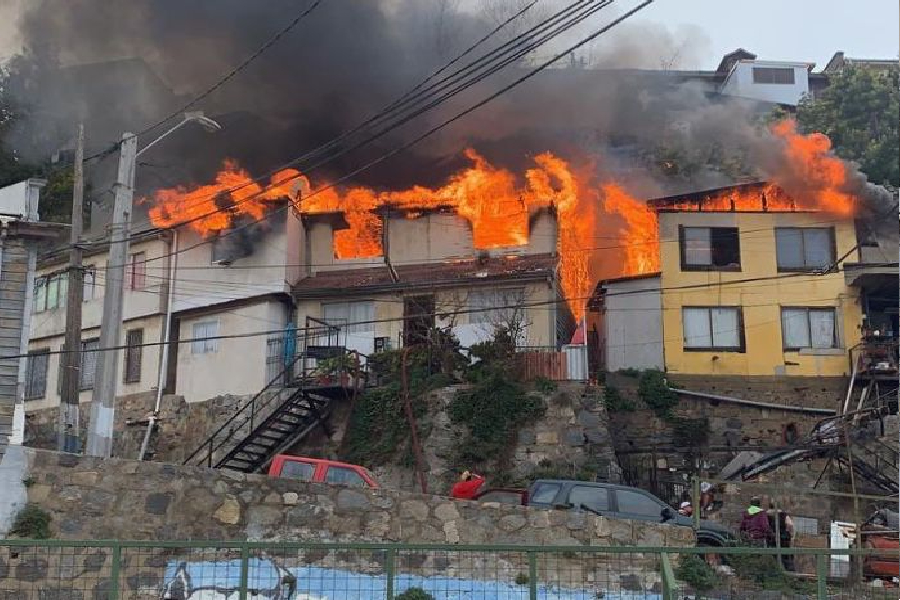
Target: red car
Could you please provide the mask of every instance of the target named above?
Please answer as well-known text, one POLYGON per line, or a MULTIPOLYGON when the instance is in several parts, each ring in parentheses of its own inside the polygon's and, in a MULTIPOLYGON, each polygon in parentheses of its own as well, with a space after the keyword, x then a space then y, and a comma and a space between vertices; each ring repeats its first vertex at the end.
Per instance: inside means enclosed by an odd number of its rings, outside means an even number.
POLYGON ((365 467, 330 460, 310 458, 283 454, 278 454, 272 461, 269 471, 269 475, 275 477, 281 477, 308 482, 317 482, 346 485, 358 487, 379 488, 378 484, 365 467))

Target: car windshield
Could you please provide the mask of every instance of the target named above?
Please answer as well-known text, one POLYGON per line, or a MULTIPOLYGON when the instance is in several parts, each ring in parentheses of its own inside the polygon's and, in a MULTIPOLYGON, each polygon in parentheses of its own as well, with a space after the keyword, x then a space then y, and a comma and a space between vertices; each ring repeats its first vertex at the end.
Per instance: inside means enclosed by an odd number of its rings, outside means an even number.
POLYGON ((531 502, 541 504, 549 504, 553 502, 561 488, 561 484, 557 483, 537 483, 531 496, 531 502))

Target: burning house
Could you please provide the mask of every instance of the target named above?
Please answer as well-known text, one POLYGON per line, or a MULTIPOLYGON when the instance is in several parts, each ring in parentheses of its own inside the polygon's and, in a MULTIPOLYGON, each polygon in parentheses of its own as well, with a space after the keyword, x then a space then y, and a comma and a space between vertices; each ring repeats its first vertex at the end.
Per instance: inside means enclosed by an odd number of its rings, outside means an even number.
POLYGON ((699 376, 705 379, 727 376, 846 378, 853 368, 847 352, 860 344, 871 322, 878 321, 882 333, 896 341, 897 320, 885 306, 897 304, 897 262, 884 260, 884 251, 896 256, 896 230, 892 240, 880 238, 880 262, 863 233, 872 225, 857 215, 850 197, 819 195, 815 204, 804 203, 774 184, 765 182, 730 186, 719 189, 652 200, 648 203, 659 219, 659 272, 601 281, 597 289, 604 330, 601 355, 603 368, 612 371, 630 367, 662 369, 677 377, 699 376))

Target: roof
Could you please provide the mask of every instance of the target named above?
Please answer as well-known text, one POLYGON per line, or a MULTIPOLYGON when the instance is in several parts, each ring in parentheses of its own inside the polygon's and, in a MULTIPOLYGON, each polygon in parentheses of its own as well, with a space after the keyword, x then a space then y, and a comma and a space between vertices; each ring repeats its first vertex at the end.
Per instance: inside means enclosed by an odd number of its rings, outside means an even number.
POLYGON ((656 271, 652 272, 623 276, 614 278, 604 279, 599 282, 598 287, 606 285, 626 282, 636 280, 658 278, 662 272, 656 271))
POLYGON ((294 287, 293 294, 298 299, 320 298, 351 293, 368 293, 382 291, 393 291, 420 288, 451 287, 463 284, 484 284, 489 282, 506 281, 540 280, 554 276, 559 257, 549 253, 529 255, 464 259, 458 261, 395 266, 394 269, 400 280, 395 283, 387 266, 327 271, 317 273, 298 282, 294 287))

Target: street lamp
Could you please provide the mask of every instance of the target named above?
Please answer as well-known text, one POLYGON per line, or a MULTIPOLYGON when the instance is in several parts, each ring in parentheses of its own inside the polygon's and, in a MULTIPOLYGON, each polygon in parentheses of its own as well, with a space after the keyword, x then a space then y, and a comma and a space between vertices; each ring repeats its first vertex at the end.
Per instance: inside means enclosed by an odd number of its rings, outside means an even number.
MULTIPOLYGON (((95 383, 92 396, 91 414, 86 453, 92 456, 107 457, 111 456, 118 359, 118 353, 115 349, 120 343, 122 317, 125 265, 128 254, 128 237, 133 201, 133 192, 137 157, 183 126, 196 122, 208 132, 220 131, 221 127, 217 122, 204 116, 202 112, 187 112, 181 121, 138 151, 136 134, 126 133, 122 137, 116 183, 114 187, 115 201, 112 220, 109 226, 109 266, 107 270, 99 346, 100 355, 96 363, 95 383)), ((169 320, 167 315, 167 329, 169 320)))

